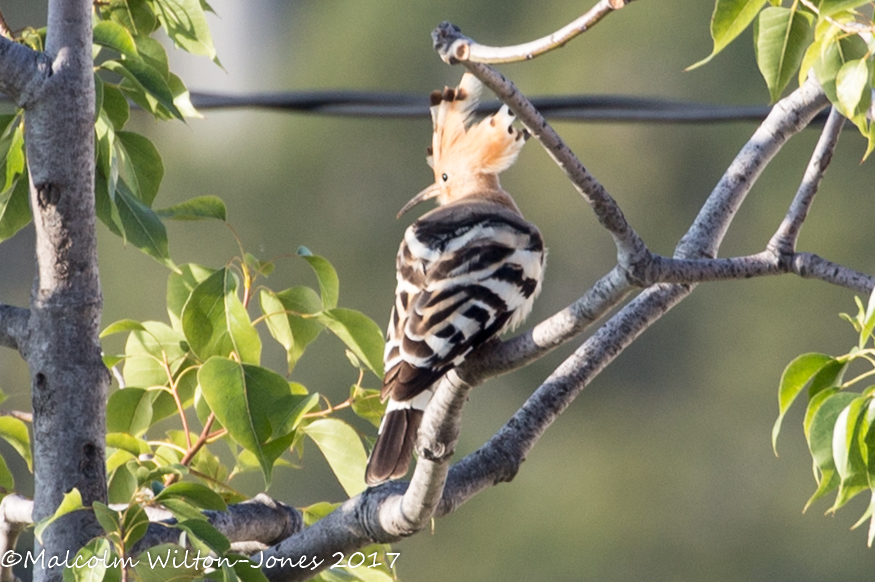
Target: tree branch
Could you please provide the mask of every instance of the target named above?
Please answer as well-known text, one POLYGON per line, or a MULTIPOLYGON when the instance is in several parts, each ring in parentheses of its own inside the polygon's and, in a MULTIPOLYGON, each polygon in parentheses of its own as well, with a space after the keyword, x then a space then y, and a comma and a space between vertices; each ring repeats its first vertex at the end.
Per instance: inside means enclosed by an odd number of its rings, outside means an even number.
POLYGON ((437 30, 441 32, 441 46, 439 53, 448 65, 463 61, 496 64, 530 60, 539 55, 564 46, 569 41, 590 29, 608 14, 624 7, 634 0, 599 0, 595 6, 578 18, 552 34, 533 41, 518 45, 506 47, 493 47, 480 44, 459 34, 460 30, 448 22, 442 23, 437 30))
POLYGON ((800 231, 823 177, 824 173, 832 158, 840 134, 846 119, 840 114, 836 108, 832 107, 828 118, 814 151, 799 188, 782 223, 766 247, 773 250, 778 256, 794 253, 800 231))
MULTIPOLYGON (((694 284, 658 284, 650 286, 612 317, 552 373, 502 429, 482 447, 450 468, 435 516, 444 516, 484 489, 513 478, 523 460, 547 428, 589 382, 645 330, 693 290, 694 284)), ((715 261, 701 259, 717 249, 740 204, 762 170, 788 138, 806 126, 827 101, 816 82, 808 82, 777 105, 734 161, 686 234, 676 255, 677 260, 663 259, 665 265, 696 267, 701 270, 708 265, 739 270, 744 260, 765 272, 772 269, 766 257, 759 256, 715 261)), ((366 491, 342 504, 337 510, 300 533, 265 551, 261 556, 267 578, 277 581, 305 580, 331 564, 328 560, 334 552, 349 552, 373 542, 392 542, 420 527, 428 510, 406 515, 404 500, 414 486, 394 481, 366 491), (298 567, 302 560, 313 569, 298 567)), ((457 372, 441 383, 436 396, 441 404, 433 410, 429 406, 426 434, 444 434, 436 441, 452 449, 458 429, 458 413, 470 388, 490 374, 507 371, 532 360, 569 339, 624 298, 633 287, 626 269, 618 265, 575 303, 536 327, 532 332, 496 346, 485 346, 457 372)), ((441 466, 450 449, 441 449, 437 461, 429 458, 420 461, 426 467, 415 470, 416 498, 429 504, 443 479, 441 466)), ((809 260, 806 269, 820 269, 817 274, 826 279, 821 262, 809 260)))
POLYGON ((31 102, 38 99, 45 85, 45 81, 51 76, 51 59, 44 54, 35 51, 4 36, 0 35, 0 82, 0 91, 10 96, 18 107, 25 107, 31 102))
POLYGON ((818 111, 827 106, 828 101, 822 89, 811 76, 805 83, 787 97, 776 103, 769 115, 759 127, 734 160, 700 211, 692 227, 682 238, 675 252, 675 258, 689 258, 714 257, 736 212, 762 171, 789 138, 809 124, 818 111))
MULTIPOLYGON (((275 500, 262 493, 245 502, 228 506, 228 511, 203 511, 209 522, 232 543, 251 542, 261 544, 263 548, 277 543, 303 529, 303 517, 298 510, 275 500)), ((136 555, 150 548, 161 544, 178 542, 181 530, 170 527, 178 522, 174 519, 166 519, 150 524, 144 537, 129 551, 129 555, 136 555)))
POLYGON ((29 315, 29 310, 8 305, 0 304, 0 346, 18 350, 21 340, 26 335, 29 315))

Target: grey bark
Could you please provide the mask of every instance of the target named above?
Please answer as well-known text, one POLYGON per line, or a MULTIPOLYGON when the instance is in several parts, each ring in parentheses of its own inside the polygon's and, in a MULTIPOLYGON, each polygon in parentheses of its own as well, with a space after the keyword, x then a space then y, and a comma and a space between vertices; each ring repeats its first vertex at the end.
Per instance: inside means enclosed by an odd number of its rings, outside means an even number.
MULTIPOLYGON (((29 366, 32 385, 35 492, 33 519, 38 520, 52 515, 66 492, 77 487, 85 504, 106 498, 105 461, 105 402, 109 376, 102 362, 98 337, 102 301, 96 253, 94 198, 94 86, 91 55, 91 0, 49 0, 46 47, 41 55, 5 39, 0 39, 0 68, 3 72, 0 86, 25 112, 25 134, 30 182, 30 200, 36 232, 36 272, 29 312, 5 306, 0 311, 0 340, 4 345, 17 348, 29 366)), ((35 550, 63 559, 69 550, 72 557, 82 545, 101 531, 92 512, 74 512, 49 527, 35 550)), ((34 571, 36 581, 61 580, 62 568, 34 571)))

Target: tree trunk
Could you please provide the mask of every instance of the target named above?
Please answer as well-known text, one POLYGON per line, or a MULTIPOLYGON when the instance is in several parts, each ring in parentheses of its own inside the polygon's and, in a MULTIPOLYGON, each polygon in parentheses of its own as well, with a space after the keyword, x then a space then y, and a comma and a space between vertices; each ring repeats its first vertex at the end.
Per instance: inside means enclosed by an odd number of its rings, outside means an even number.
MULTIPOLYGON (((105 454, 105 405, 109 375, 102 362, 98 336, 102 301, 97 264, 94 200, 94 84, 91 49, 91 0, 50 0, 45 57, 36 80, 18 102, 25 108, 25 128, 31 203, 36 233, 36 274, 25 341, 19 347, 28 364, 32 382, 35 489, 34 520, 51 517, 66 492, 77 487, 86 506, 97 500, 106 501, 105 454)), ((69 557, 70 562, 80 547, 101 532, 92 512, 80 511, 69 515, 49 527, 35 551, 44 550, 45 570, 36 569, 34 580, 61 580, 63 567, 47 568, 69 557)))

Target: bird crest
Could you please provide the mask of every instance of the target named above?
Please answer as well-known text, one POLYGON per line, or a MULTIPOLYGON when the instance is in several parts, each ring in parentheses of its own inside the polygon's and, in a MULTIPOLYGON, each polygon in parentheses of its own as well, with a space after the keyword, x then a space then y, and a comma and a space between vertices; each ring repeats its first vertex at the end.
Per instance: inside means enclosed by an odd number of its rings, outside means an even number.
POLYGON ((465 73, 458 87, 435 91, 430 95, 431 111, 434 131, 432 145, 429 149, 428 163, 434 170, 437 184, 452 178, 456 175, 497 174, 507 169, 515 162, 528 134, 513 127, 514 116, 505 104, 496 114, 475 122, 474 117, 482 88, 480 81, 470 73, 465 73))

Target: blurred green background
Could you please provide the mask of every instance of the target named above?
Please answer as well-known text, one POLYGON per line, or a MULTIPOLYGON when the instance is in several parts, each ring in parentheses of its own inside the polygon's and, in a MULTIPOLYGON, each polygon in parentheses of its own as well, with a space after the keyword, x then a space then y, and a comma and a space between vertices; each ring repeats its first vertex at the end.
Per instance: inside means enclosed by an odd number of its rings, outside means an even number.
MULTIPOLYGON (((803 515, 801 509, 815 488, 801 427, 802 405, 787 418, 776 459, 769 446, 780 373, 793 356, 810 351, 845 353, 855 341, 855 333, 836 314, 855 310, 852 293, 817 282, 786 277, 704 285, 654 326, 592 383, 544 436, 513 482, 488 490, 427 531, 396 545, 401 580, 655 580, 872 580, 875 563, 863 530, 848 531, 866 507, 859 498, 834 517, 823 517, 830 503, 823 500, 803 515)), ((205 120, 161 124, 136 113, 130 127, 154 139, 165 159, 166 175, 156 206, 167 206, 198 195, 218 195, 228 203, 230 220, 248 250, 265 259, 292 252, 301 244, 330 259, 340 273, 342 306, 360 309, 383 325, 392 303, 395 251, 410 217, 396 222, 394 213, 433 178, 423 158, 431 137, 429 120, 362 120, 250 110, 207 113, 205 120)), ((483 44, 513 44, 545 35, 578 16, 591 2, 336 0, 210 0, 219 16, 209 18, 224 70, 179 51, 171 51, 172 67, 194 91, 234 92, 343 89, 425 93, 458 82, 462 69, 443 64, 431 49, 430 30, 446 19, 483 44)), ((562 49, 528 63, 501 67, 527 95, 622 94, 732 104, 765 104, 769 96, 756 68, 749 31, 708 66, 686 74, 682 69, 711 52, 708 30, 712 1, 635 2, 562 49)), ((607 186, 653 251, 668 254, 755 125, 747 122, 706 126, 560 123, 555 126, 589 169, 607 186)), ((528 218, 540 226, 550 249, 546 283, 531 320, 541 320, 575 299, 615 263, 615 248, 581 199, 534 141, 502 179, 528 218)), ((860 165, 865 143, 853 130, 847 130, 801 238, 799 247, 872 274, 873 161, 860 165)), ((785 147, 754 189, 721 250, 724 256, 760 251, 777 227, 803 173, 818 131, 809 129, 785 147)), ((122 318, 167 320, 163 301, 166 269, 99 227, 106 323, 122 318)), ((465 413, 459 456, 481 446, 580 340, 520 372, 492 381, 474 392, 465 413)), ((168 225, 173 259, 219 267, 238 251, 226 227, 206 222, 168 225)), ((295 506, 344 496, 315 447, 308 447, 303 470, 278 469, 270 494, 295 506)), ((293 378, 339 402, 356 376, 347 365, 339 343, 326 336, 310 348, 293 378)), ((25 306, 32 281, 32 227, 0 248, 0 301, 25 306)), ((29 410, 27 371, 19 357, 0 351, 0 387, 11 396, 3 406, 29 410)), ((13 30, 46 21, 43 0, 5 0, 0 5, 13 30)), ((315 282, 303 262, 286 258, 268 282, 274 289, 315 282)), ((252 495, 260 489, 259 475, 236 483, 252 495)), ((282 371, 282 353, 268 353, 267 364, 282 371)))

